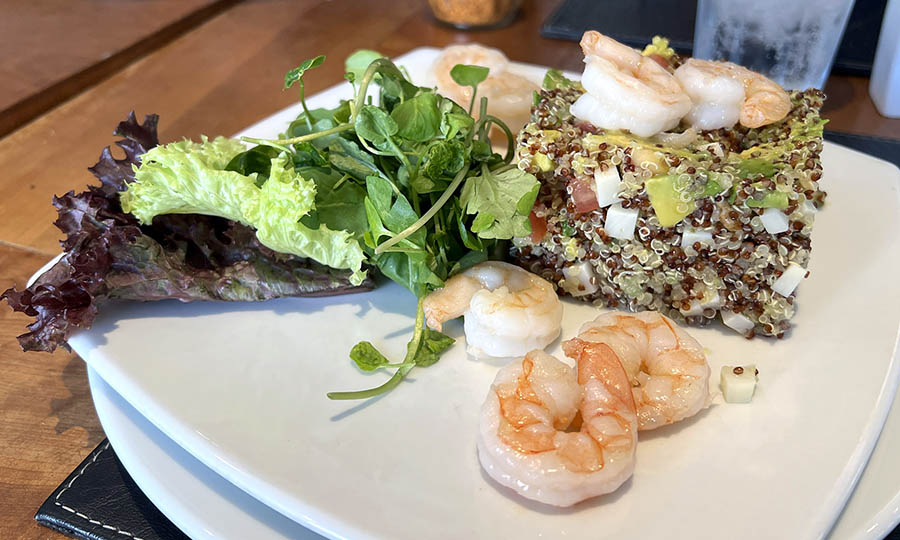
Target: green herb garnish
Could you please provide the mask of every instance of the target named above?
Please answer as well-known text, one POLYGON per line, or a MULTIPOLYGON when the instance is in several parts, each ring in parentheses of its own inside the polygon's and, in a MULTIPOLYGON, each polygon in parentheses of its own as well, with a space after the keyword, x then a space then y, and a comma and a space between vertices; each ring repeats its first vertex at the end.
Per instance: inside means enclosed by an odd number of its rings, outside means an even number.
MULTIPOLYGON (((449 276, 506 250, 505 240, 530 234, 529 214, 540 186, 535 177, 512 166, 514 136, 505 124, 487 113, 487 100, 481 97, 477 122, 473 116, 477 90, 490 71, 482 66, 455 65, 450 74, 458 84, 472 88, 472 98, 467 109, 425 87, 414 85, 401 69, 375 51, 357 51, 346 60, 347 79, 353 84, 354 97, 334 109, 308 109, 303 102, 303 111, 279 140, 242 139, 259 145, 232 159, 229 168, 259 178, 266 172, 265 159, 288 150, 300 175, 316 184, 315 206, 300 220, 303 226, 344 230, 353 237, 365 254, 367 263, 376 266, 385 276, 409 289, 418 298, 416 324, 403 361, 393 363, 366 340, 352 347, 349 358, 363 371, 394 370, 390 380, 369 390, 328 393, 330 399, 365 399, 393 390, 413 368, 431 366, 452 343, 453 339, 424 325, 423 297, 442 285, 449 276), (493 152, 488 136, 491 126, 497 126, 508 138, 505 157, 493 152), (376 85, 375 99, 366 99, 371 86, 376 85)), ((303 101, 303 76, 322 62, 319 56, 288 72, 284 85, 299 84, 303 101)))

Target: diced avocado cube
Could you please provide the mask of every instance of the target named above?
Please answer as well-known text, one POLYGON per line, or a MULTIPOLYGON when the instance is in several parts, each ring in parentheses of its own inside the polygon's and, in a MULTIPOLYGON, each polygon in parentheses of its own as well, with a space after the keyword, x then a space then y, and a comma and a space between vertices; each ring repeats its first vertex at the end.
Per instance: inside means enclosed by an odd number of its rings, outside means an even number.
POLYGON ((696 208, 694 201, 684 202, 680 199, 680 192, 675 187, 675 176, 659 176, 646 180, 645 185, 646 193, 661 225, 665 227, 670 227, 675 225, 693 212, 696 208))
POLYGON ((533 161, 539 168, 543 172, 548 172, 552 171, 556 168, 556 164, 546 155, 538 152, 534 154, 533 161))
POLYGON ((748 178, 752 176, 756 176, 761 175, 765 177, 770 177, 775 173, 776 169, 774 165, 768 160, 761 158, 752 158, 741 161, 738 165, 738 173, 743 178, 748 178))
POLYGON ((758 380, 758 371, 753 364, 743 366, 723 366, 721 372, 720 387, 722 391, 725 401, 729 403, 749 403, 753 397, 758 380))
POLYGON ((698 197, 699 198, 713 197, 725 190, 718 181, 719 173, 713 172, 709 172, 707 176, 707 182, 703 190, 698 197))
POLYGON ((775 208, 783 210, 787 208, 789 203, 788 194, 780 191, 766 191, 761 199, 757 199, 753 197, 746 199, 745 203, 748 207, 759 208, 775 208))

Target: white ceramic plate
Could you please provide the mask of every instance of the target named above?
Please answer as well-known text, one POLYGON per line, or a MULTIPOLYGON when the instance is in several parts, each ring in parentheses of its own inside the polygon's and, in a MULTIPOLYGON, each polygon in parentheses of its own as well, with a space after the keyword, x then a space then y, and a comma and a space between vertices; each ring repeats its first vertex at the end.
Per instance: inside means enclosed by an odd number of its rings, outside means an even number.
MULTIPOLYGON (((330 537, 523 537, 546 536, 640 538, 666 535, 698 538, 821 537, 829 530, 866 462, 888 410, 900 370, 894 356, 900 312, 900 285, 890 277, 900 261, 896 232, 900 226, 897 169, 881 161, 831 144, 823 153, 830 207, 819 215, 810 279, 803 283, 795 329, 785 341, 745 340, 717 327, 693 332, 709 349, 714 373, 725 363, 755 361, 761 370, 761 386, 752 406, 717 405, 691 421, 646 435, 639 446, 636 474, 618 493, 566 510, 550 509, 524 502, 485 479, 474 455, 476 414, 497 367, 467 359, 461 344, 385 398, 358 405, 325 400, 323 392, 376 385, 380 376, 359 374, 345 357, 350 345, 366 338, 397 356, 407 340, 414 301, 398 286, 386 285, 373 292, 327 299, 282 299, 263 304, 161 303, 111 306, 90 331, 71 338, 70 343, 95 370, 155 425, 210 468, 280 512, 330 537)), ((565 337, 597 312, 585 305, 566 304, 565 337)), ((434 51, 419 49, 401 59, 415 78, 430 64, 434 51)), ((294 112, 284 112, 251 128, 255 135, 274 135, 294 112)), ((312 106, 328 106, 347 94, 334 90, 319 95, 312 106)), ((450 326, 451 333, 462 334, 459 324, 450 326)))
POLYGON ((88 371, 92 398, 103 428, 118 457, 145 495, 180 529, 194 539, 224 539, 312 540, 323 538, 266 506, 209 469, 157 429, 120 396, 90 367, 88 371))
MULTIPOLYGON (((186 533, 194 538, 227 539, 251 538, 276 540, 286 538, 314 540, 321 537, 269 508, 212 471, 163 434, 120 396, 89 367, 90 387, 96 410, 104 429, 118 456, 135 481, 157 507, 186 533)), ((878 540, 890 532, 900 519, 900 487, 900 471, 895 458, 900 449, 900 400, 895 400, 879 441, 858 484, 835 526, 829 535, 829 540, 878 540)))

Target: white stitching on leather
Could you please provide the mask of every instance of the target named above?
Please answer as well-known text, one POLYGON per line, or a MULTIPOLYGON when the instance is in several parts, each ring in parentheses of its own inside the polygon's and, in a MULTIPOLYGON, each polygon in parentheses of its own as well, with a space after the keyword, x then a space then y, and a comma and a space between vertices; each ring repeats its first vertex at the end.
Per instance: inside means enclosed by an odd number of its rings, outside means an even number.
POLYGON ((110 448, 110 444, 108 440, 107 442, 79 472, 68 483, 65 488, 59 491, 55 497, 54 504, 71 513, 95 525, 99 525, 106 529, 115 531, 119 534, 138 540, 144 540, 140 537, 138 537, 131 533, 120 529, 114 526, 108 525, 100 521, 92 519, 88 516, 69 507, 59 502, 59 499, 64 492, 71 487, 76 480, 83 475, 88 467, 96 462, 97 458, 104 452, 110 448))

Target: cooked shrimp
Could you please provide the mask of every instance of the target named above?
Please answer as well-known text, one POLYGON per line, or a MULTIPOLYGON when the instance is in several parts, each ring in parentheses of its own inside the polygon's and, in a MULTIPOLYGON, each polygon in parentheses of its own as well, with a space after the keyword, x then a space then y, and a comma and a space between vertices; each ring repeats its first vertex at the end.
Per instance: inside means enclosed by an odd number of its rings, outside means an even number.
POLYGON ((582 326, 577 338, 563 343, 564 350, 580 347, 586 342, 607 344, 607 352, 622 362, 632 384, 640 430, 648 430, 679 421, 695 414, 708 405, 710 369, 701 345, 685 331, 664 315, 650 311, 631 314, 613 312, 604 314, 582 326))
POLYGON ((477 447, 479 459, 486 472, 499 483, 514 490, 524 497, 556 506, 569 506, 588 498, 614 491, 632 475, 637 441, 637 419, 628 379, 620 362, 612 355, 599 354, 602 344, 588 343, 577 352, 577 377, 574 369, 540 350, 530 352, 523 359, 515 360, 499 371, 481 411, 477 447), (565 431, 580 411, 581 424, 579 431, 565 431))
POLYGON ((610 129, 625 129, 639 136, 648 137, 676 126, 684 115, 691 109, 691 100, 671 73, 651 58, 643 56, 637 51, 595 31, 588 31, 583 35, 581 46, 585 56, 586 67, 581 81, 586 91, 572 106, 570 110, 574 116, 601 128, 610 129))
POLYGON ((694 103, 686 119, 692 126, 705 130, 731 127, 739 120, 744 127, 755 128, 782 120, 790 111, 791 103, 787 92, 778 84, 765 76, 733 63, 728 62, 703 60, 691 58, 679 67, 674 74, 694 103))
MULTIPOLYGON (((432 67, 432 74, 437 84, 439 93, 454 100, 460 105, 467 109, 472 97, 472 87, 458 85, 450 75, 450 71, 456 64, 477 65, 489 68, 488 78, 477 87, 478 99, 483 96, 488 98, 488 113, 503 120, 514 133, 529 122, 532 103, 532 91, 539 91, 538 85, 527 79, 508 71, 509 61, 501 51, 475 44, 469 45, 456 45, 445 48, 432 67)), ((477 99, 473 114, 478 115, 477 99)))
POLYGON ((531 350, 543 348, 557 338, 561 330, 562 306, 551 284, 538 276, 512 264, 490 261, 476 265, 449 279, 444 287, 431 293, 424 299, 423 304, 427 326, 440 331, 444 322, 465 315, 464 328, 469 353, 474 356, 501 357, 519 357, 531 350))

